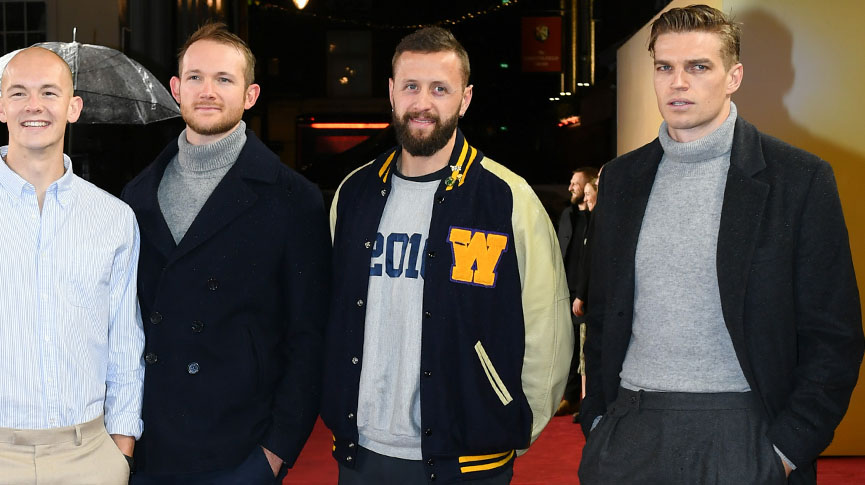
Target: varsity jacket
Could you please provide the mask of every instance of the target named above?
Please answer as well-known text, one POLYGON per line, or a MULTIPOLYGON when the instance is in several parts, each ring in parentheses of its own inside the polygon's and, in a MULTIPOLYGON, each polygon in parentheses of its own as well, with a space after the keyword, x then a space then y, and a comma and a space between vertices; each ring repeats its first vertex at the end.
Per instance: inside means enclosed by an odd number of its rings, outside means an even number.
MULTIPOLYGON (((494 476, 537 437, 556 409, 566 381, 574 340, 569 314, 569 297, 558 240, 545 210, 526 181, 469 145, 459 130, 450 160, 452 175, 441 182, 435 195, 427 245, 419 258, 424 266, 423 317, 421 340, 420 390, 422 456, 429 480, 444 483, 494 476)), ((372 250, 400 150, 397 146, 350 174, 339 187, 331 208, 334 284, 327 338, 322 417, 334 434, 333 455, 343 466, 355 466, 358 438, 356 415, 363 354, 365 314, 372 250)))

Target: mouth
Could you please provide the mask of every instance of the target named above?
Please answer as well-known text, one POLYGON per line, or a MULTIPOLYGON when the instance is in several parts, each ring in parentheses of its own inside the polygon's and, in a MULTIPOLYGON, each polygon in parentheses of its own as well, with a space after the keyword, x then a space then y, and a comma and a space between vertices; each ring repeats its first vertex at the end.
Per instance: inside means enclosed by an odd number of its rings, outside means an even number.
POLYGON ((691 105, 695 104, 693 102, 686 100, 673 100, 667 104, 673 107, 682 107, 691 105))
POLYGON ((197 105, 193 108, 197 110, 208 111, 216 111, 221 110, 221 106, 213 105, 197 105))
POLYGON ((50 123, 46 121, 25 121, 21 123, 21 126, 30 128, 31 127, 45 127, 49 125, 50 123))

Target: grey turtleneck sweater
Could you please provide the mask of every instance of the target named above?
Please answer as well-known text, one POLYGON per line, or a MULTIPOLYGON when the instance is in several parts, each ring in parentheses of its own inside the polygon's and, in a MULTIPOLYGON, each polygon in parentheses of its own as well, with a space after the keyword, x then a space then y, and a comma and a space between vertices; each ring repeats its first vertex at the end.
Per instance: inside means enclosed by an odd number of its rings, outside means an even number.
POLYGON ((632 335, 620 375, 622 387, 634 390, 705 393, 710 392, 741 392, 750 390, 737 359, 723 318, 717 277, 716 254, 719 224, 737 111, 732 103, 730 115, 716 131, 694 142, 680 143, 670 138, 666 122, 660 128, 659 139, 664 151, 647 205, 638 241, 635 260, 635 297, 632 335))
POLYGON ((160 208, 176 243, 180 242, 203 206, 219 182, 234 164, 246 141, 245 124, 242 120, 238 127, 226 137, 213 143, 202 145, 193 145, 188 142, 185 128, 178 138, 179 151, 167 166, 158 189, 158 200, 160 208))

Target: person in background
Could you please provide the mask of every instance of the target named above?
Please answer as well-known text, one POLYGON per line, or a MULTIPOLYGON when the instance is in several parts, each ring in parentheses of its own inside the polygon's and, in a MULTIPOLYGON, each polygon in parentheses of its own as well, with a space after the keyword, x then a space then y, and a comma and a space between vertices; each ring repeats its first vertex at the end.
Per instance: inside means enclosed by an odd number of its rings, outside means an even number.
POLYGON ((817 157, 764 134, 740 117, 731 98, 743 81, 744 67, 739 61, 740 27, 716 9, 701 4, 665 11, 652 25, 648 48, 654 60, 654 88, 663 121, 656 140, 605 165, 593 219, 592 262, 586 345, 587 390, 580 415, 587 440, 579 470, 580 483, 665 483, 670 484, 759 483, 816 484, 816 459, 828 444, 845 413, 859 373, 865 345, 858 292, 840 200, 831 167, 817 157))
MULTIPOLYGON (((576 291, 580 261, 583 259, 583 251, 589 220, 589 209, 586 203, 585 192, 585 187, 590 179, 597 177, 598 169, 594 167, 579 167, 573 172, 568 189, 570 196, 570 204, 562 213, 558 222, 557 235, 566 271, 570 301, 573 302, 576 295, 576 291)), ((574 415, 576 421, 582 390, 582 378, 579 372, 579 352, 575 349, 571 363, 566 387, 555 416, 574 415)), ((585 319, 581 316, 573 315, 572 322, 576 333, 585 319)))
POLYGON ((43 483, 84 484, 127 484, 135 441, 142 433, 141 407, 144 366, 142 359, 144 336, 136 296, 136 278, 140 241, 135 216, 126 204, 75 175, 69 158, 63 154, 64 135, 67 124, 76 122, 84 105, 81 98, 74 95, 72 74, 66 62, 50 50, 35 47, 21 50, 7 64, 0 80, 0 120, 7 125, 10 145, 0 148, 0 310, 0 483, 16 485, 43 483))
POLYGON ((322 333, 328 315, 330 243, 322 198, 319 189, 283 163, 247 128, 241 117, 258 99, 259 86, 253 83, 255 59, 246 44, 222 24, 206 24, 191 35, 178 56, 178 76, 171 78, 171 88, 187 127, 154 161, 126 186, 122 195, 138 215, 142 232, 139 290, 141 307, 146 319, 146 375, 143 414, 148 425, 138 450, 139 468, 133 478, 133 484, 279 484, 297 458, 314 425, 319 411, 322 333))

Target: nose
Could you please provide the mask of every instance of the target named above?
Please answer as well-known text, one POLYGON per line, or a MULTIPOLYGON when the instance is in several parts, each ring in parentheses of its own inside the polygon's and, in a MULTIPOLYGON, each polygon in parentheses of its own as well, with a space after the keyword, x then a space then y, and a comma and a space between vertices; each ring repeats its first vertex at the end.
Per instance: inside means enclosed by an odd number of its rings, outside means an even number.
POLYGON ((205 79, 202 83, 201 87, 201 91, 199 93, 199 97, 204 98, 211 98, 215 97, 213 86, 213 81, 209 79, 205 79))
POLYGON ((419 95, 416 100, 416 109, 422 112, 427 110, 432 107, 432 94, 427 90, 421 90, 419 95))
POLYGON ((682 90, 686 90, 689 86, 686 78, 686 74, 684 70, 676 70, 673 75, 672 84, 672 89, 682 90))
POLYGON ((26 111, 32 113, 38 113, 42 111, 42 105, 40 100, 38 96, 29 96, 25 108, 26 111))

